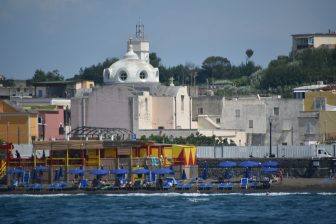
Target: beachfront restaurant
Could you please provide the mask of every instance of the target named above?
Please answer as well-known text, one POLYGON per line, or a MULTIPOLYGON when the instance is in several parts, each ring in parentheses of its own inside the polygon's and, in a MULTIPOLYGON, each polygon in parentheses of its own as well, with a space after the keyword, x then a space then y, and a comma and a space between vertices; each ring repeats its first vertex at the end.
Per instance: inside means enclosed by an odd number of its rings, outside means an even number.
MULTIPOLYGON (((7 170, 19 169, 22 170, 21 181, 28 178, 30 183, 37 182, 47 184, 59 180, 70 182, 75 181, 79 176, 69 171, 84 170, 84 177, 92 181, 96 176, 89 171, 103 169, 108 171, 122 169, 127 170, 126 178, 133 182, 137 179, 144 178, 144 175, 133 174, 134 171, 140 169, 148 169, 152 171, 162 168, 174 170, 173 174, 176 179, 180 179, 183 172, 189 178, 198 177, 198 169, 196 155, 196 147, 192 145, 158 144, 151 142, 132 141, 88 140, 84 141, 80 140, 70 140, 68 141, 59 141, 37 142, 33 142, 33 153, 31 158, 12 159, 8 157, 7 166, 7 170)), ((16 175, 7 175, 7 185, 11 184, 16 175)), ((108 174, 104 178, 113 181, 116 175, 108 174)))

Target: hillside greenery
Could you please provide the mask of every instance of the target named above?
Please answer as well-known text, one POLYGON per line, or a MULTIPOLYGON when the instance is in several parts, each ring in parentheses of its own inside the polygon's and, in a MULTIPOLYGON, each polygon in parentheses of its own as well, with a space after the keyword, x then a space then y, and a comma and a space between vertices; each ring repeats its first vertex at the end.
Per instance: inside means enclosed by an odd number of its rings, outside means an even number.
MULTIPOLYGON (((210 56, 205 59, 200 67, 192 63, 181 64, 174 66, 164 66, 160 57, 155 53, 150 53, 150 62, 154 67, 158 67, 160 72, 160 82, 168 86, 172 76, 175 85, 186 85, 193 86, 197 85, 212 88, 216 95, 225 96, 237 96, 255 94, 277 94, 286 97, 291 97, 292 89, 297 86, 314 84, 318 81, 323 81, 326 83, 336 83, 336 49, 331 50, 327 49, 309 49, 303 50, 294 56, 280 56, 276 59, 271 61, 267 67, 263 69, 252 60, 254 53, 252 49, 247 49, 245 53, 246 57, 245 61, 238 65, 233 65, 227 57, 219 56, 210 56)), ((98 85, 103 85, 103 70, 119 59, 116 58, 108 58, 103 62, 88 67, 80 68, 79 72, 73 76, 70 80, 93 80, 98 85)), ((33 75, 32 82, 64 80, 64 77, 56 70, 47 73, 38 68, 33 75)))

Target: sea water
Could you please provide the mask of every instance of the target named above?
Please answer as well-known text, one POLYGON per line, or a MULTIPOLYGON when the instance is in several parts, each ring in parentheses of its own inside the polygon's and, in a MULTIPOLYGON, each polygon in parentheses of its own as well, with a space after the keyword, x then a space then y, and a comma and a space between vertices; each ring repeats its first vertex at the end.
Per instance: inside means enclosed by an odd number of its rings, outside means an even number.
POLYGON ((74 195, 61 194, 57 195, 0 195, 0 223, 15 223, 82 223, 196 223, 271 223, 298 223, 302 224, 313 223, 336 223, 336 193, 277 193, 225 194, 173 193, 135 194, 122 194, 88 195, 84 194, 74 195))

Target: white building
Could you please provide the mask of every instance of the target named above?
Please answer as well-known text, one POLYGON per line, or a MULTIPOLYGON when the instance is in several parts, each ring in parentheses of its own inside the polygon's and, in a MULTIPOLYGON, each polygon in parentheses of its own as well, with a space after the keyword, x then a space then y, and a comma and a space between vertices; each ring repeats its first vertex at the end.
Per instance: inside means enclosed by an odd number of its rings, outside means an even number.
POLYGON ((135 133, 139 136, 143 135, 160 134, 172 135, 176 137, 183 136, 188 136, 192 133, 196 133, 196 123, 192 121, 192 102, 191 98, 188 94, 187 87, 181 86, 164 86, 159 83, 159 71, 147 62, 145 57, 140 57, 134 52, 132 44, 129 43, 128 50, 123 59, 114 63, 108 68, 104 69, 103 76, 105 85, 95 89, 89 95, 85 96, 72 98, 71 103, 72 104, 71 113, 72 128, 88 126, 89 127, 124 128, 129 130, 135 133))

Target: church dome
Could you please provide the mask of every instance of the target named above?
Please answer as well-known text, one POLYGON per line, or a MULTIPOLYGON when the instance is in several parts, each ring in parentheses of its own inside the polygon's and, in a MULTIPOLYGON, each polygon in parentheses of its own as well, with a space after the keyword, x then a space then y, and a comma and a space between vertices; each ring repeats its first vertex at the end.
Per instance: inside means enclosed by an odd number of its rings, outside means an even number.
POLYGON ((103 75, 104 83, 108 84, 123 83, 143 83, 147 82, 152 83, 159 83, 159 73, 158 68, 155 68, 150 64, 143 60, 139 59, 138 54, 134 53, 132 45, 129 45, 129 51, 125 54, 124 58, 114 63, 108 68, 104 69, 103 75))

